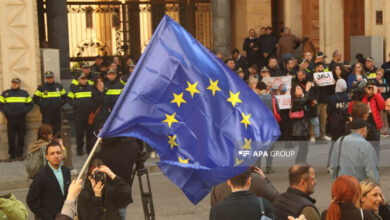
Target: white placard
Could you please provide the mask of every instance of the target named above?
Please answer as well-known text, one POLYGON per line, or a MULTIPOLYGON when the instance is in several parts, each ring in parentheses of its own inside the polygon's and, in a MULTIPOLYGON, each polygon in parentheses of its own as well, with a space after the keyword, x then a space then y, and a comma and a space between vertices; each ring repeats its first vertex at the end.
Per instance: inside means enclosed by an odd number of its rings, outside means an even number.
POLYGON ((313 74, 314 78, 315 81, 318 86, 327 86, 332 85, 334 84, 334 80, 332 72, 318 72, 313 74))

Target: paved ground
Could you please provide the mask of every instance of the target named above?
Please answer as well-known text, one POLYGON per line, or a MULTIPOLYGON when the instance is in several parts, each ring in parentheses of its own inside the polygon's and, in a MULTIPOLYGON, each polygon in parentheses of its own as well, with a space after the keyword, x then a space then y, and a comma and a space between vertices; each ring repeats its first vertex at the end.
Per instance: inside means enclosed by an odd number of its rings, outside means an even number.
MULTIPOLYGON (((155 166, 153 161, 148 161, 146 165, 151 171, 150 177, 154 202, 156 213, 156 219, 170 220, 193 219, 208 219, 209 211, 209 197, 207 197, 197 205, 193 205, 175 185, 173 184, 163 175, 159 171, 155 166)), ((317 199, 317 205, 321 211, 327 208, 330 202, 330 193, 331 183, 325 167, 329 145, 310 145, 309 156, 308 162, 314 165, 317 170, 317 185, 313 197, 317 199)), ((17 198, 25 202, 28 188, 28 182, 25 178, 24 162, 14 162, 12 163, 0 163, 0 194, 11 192, 15 194, 17 198)), ((293 158, 277 158, 274 163, 275 174, 269 175, 270 180, 281 193, 288 187, 287 168, 293 164, 293 158)), ((386 198, 390 198, 390 166, 387 165, 390 154, 390 138, 382 140, 381 162, 380 166, 381 178, 381 182, 386 198)), ((135 202, 128 207, 127 212, 127 219, 144 219, 139 189, 138 181, 135 181, 133 188, 133 197, 135 202)), ((75 157, 74 162, 74 166, 79 169, 87 156, 75 157)), ((34 219, 30 213, 29 219, 34 219)))

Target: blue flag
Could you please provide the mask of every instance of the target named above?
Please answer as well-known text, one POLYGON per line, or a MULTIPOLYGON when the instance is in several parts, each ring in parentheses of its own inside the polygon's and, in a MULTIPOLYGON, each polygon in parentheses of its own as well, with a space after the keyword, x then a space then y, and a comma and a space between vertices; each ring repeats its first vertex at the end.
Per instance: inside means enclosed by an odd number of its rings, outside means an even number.
POLYGON ((258 158, 250 157, 249 153, 258 150, 266 150, 280 135, 279 127, 272 113, 255 93, 219 59, 193 37, 181 26, 168 16, 164 16, 137 65, 108 119, 99 135, 101 138, 124 136, 139 138, 146 142, 156 151, 160 158, 158 165, 163 173, 184 192, 187 197, 195 204, 202 200, 210 192, 211 187, 245 171, 258 158))

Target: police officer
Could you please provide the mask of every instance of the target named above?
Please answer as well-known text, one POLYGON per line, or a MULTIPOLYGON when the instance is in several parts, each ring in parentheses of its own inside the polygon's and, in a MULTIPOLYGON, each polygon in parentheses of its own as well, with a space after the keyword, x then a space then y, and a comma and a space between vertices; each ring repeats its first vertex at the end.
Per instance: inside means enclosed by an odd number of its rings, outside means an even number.
POLYGON ((375 81, 376 79, 376 74, 377 68, 374 64, 374 61, 372 57, 368 56, 367 56, 365 60, 365 65, 364 69, 366 73, 367 79, 371 81, 375 81))
POLYGON ((54 81, 54 75, 52 71, 48 71, 44 73, 45 77, 45 83, 39 86, 33 97, 33 102, 40 106, 40 110, 42 114, 43 118, 43 124, 50 124, 53 128, 53 134, 56 135, 61 129, 61 109, 62 105, 66 103, 66 92, 62 85, 54 81))
POLYGON ((117 78, 117 74, 115 70, 111 69, 110 68, 107 72, 107 78, 104 84, 106 88, 106 94, 108 98, 109 102, 109 107, 111 110, 114 106, 118 98, 122 91, 123 87, 124 87, 122 83, 121 84, 117 78))
POLYGON ((92 136, 92 132, 91 127, 88 122, 89 115, 91 111, 92 101, 92 86, 88 82, 88 76, 82 73, 78 77, 78 85, 76 86, 72 84, 70 90, 68 94, 69 102, 74 108, 74 114, 76 134, 77 151, 77 155, 81 156, 83 152, 84 138, 84 131, 86 138, 86 145, 87 153, 91 152, 90 140, 92 136))
POLYGON ((29 95, 27 91, 20 89, 21 80, 18 78, 12 78, 11 89, 4 91, 0 97, 1 109, 7 119, 8 140, 9 144, 9 157, 8 161, 20 160, 24 159, 23 155, 24 145, 24 139, 26 131, 26 124, 25 115, 32 109, 33 105, 32 99, 29 95))
POLYGON ((134 64, 130 64, 129 67, 129 71, 125 71, 127 72, 125 73, 121 76, 120 82, 124 85, 126 85, 127 82, 135 68, 135 65, 134 64))
MULTIPOLYGON (((83 74, 87 77, 88 83, 89 85, 93 86, 95 78, 96 78, 94 72, 91 72, 91 66, 87 64, 83 64, 81 70, 83 74)), ((76 76, 72 81, 72 85, 78 86, 79 84, 78 76, 76 76)))

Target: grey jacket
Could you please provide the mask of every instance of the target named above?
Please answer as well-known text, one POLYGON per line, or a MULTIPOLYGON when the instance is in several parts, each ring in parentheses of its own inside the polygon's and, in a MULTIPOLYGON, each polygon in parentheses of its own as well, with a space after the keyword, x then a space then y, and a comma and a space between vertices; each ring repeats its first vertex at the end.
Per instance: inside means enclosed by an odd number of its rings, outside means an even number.
POLYGON ((340 175, 350 175, 356 177, 360 181, 368 178, 379 182, 380 179, 377 167, 376 168, 377 160, 375 151, 371 144, 365 140, 366 139, 359 134, 355 133, 351 133, 344 138, 342 145, 340 161, 340 169, 338 175, 337 174, 339 148, 341 137, 336 141, 330 158, 330 171, 331 177, 333 181, 340 175))

